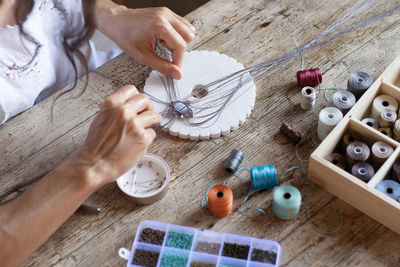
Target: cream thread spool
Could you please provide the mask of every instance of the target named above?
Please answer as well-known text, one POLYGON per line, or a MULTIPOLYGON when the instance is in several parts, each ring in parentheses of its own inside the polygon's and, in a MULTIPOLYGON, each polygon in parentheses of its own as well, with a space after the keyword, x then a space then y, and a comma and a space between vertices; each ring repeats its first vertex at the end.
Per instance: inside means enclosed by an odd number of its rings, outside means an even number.
POLYGON ((322 141, 341 120, 343 116, 342 112, 337 108, 333 107, 329 107, 322 109, 319 114, 318 126, 317 130, 319 139, 322 141))
POLYGON ((396 99, 388 95, 380 95, 373 100, 373 102, 371 110, 371 115, 370 117, 375 119, 378 120, 381 113, 385 110, 391 110, 395 112, 397 112, 398 108, 398 103, 396 99))
POLYGON ((400 119, 396 120, 396 121, 393 128, 393 137, 395 140, 400 142, 400 119))
POLYGON ((357 141, 356 141, 347 146, 346 151, 346 158, 350 166, 353 165, 358 162, 363 162, 367 161, 370 155, 370 151, 369 146, 364 143, 357 141))
POLYGON ((383 128, 378 128, 378 131, 387 136, 391 138, 392 138, 392 130, 388 127, 381 127, 383 128))
POLYGON ((383 111, 382 111, 378 119, 379 127, 387 127, 391 128, 396 120, 397 119, 397 115, 394 111, 387 109, 383 111))
POLYGON ((377 120, 376 120, 372 118, 366 118, 362 120, 362 123, 364 123, 371 127, 375 129, 378 129, 379 127, 377 120))
POLYGON ((375 167, 378 168, 386 161, 386 159, 390 157, 394 150, 392 146, 387 143, 383 141, 378 141, 374 143, 371 148, 372 154, 372 161, 375 167))
POLYGON ((301 93, 300 105, 302 109, 307 110, 311 110, 314 106, 316 97, 316 93, 314 88, 309 86, 305 86, 307 87, 302 88, 301 93))
POLYGON ((332 104, 343 112, 343 114, 346 114, 354 105, 356 101, 356 99, 354 95, 350 92, 345 90, 339 90, 341 91, 337 91, 332 97, 332 104))

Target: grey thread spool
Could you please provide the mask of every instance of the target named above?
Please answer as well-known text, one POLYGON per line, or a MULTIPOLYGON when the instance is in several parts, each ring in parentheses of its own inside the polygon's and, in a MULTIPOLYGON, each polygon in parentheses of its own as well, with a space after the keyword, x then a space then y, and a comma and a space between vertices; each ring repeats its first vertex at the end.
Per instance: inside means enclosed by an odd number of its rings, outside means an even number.
POLYGON ((372 118, 366 118, 362 120, 362 123, 364 123, 371 127, 375 129, 378 129, 379 127, 377 120, 376 120, 372 118))
POLYGON ((330 154, 329 153, 326 157, 325 155, 325 159, 335 165, 344 170, 346 169, 346 161, 343 155, 342 155, 338 153, 334 153, 330 154))
POLYGON ((321 141, 326 138, 326 137, 330 132, 340 121, 343 117, 343 115, 341 111, 337 108, 333 107, 328 107, 323 109, 322 109, 319 114, 318 124, 317 133, 318 131, 318 136, 321 141))
POLYGON ((310 110, 314 107, 316 95, 315 89, 313 87, 307 86, 305 87, 303 87, 301 91, 301 96, 300 105, 302 109, 306 110, 310 110))
POLYGON ((229 156, 225 161, 224 166, 224 170, 228 172, 229 173, 234 173, 238 170, 241 163, 244 157, 242 152, 239 150, 233 149, 235 150, 232 150, 229 156))
POLYGON ((354 105, 356 101, 356 100, 355 96, 351 92, 344 90, 339 90, 341 91, 337 91, 332 97, 332 104, 343 112, 343 114, 347 113, 354 105))
POLYGON ((347 85, 347 90, 352 93, 353 93, 356 99, 358 100, 364 93, 372 84, 372 79, 370 75, 364 72, 354 72, 350 74, 347 85))
POLYGON ((370 150, 368 146, 364 143, 357 141, 356 141, 347 146, 346 151, 346 158, 349 165, 353 165, 358 162, 363 162, 367 161, 370 155, 370 150))
POLYGON ((397 114, 394 111, 387 109, 383 111, 382 111, 380 115, 378 120, 379 126, 380 127, 392 127, 397 118, 397 114))
POLYGON ((374 168, 369 164, 365 162, 359 162, 355 164, 354 164, 351 169, 351 173, 356 177, 361 180, 367 183, 373 176, 375 173, 374 168))
POLYGON ((373 144, 371 149, 372 151, 372 159, 373 163, 376 168, 380 167, 386 160, 386 159, 390 157, 394 150, 392 146, 387 143, 383 141, 378 141, 373 144))
POLYGON ((382 112, 389 109, 395 112, 397 112, 398 107, 398 103, 396 99, 391 96, 387 95, 380 95, 374 99, 372 104, 370 117, 375 119, 378 120, 381 113, 382 112))
POLYGON ((400 142, 400 119, 396 120, 396 121, 393 128, 393 137, 395 140, 400 142))

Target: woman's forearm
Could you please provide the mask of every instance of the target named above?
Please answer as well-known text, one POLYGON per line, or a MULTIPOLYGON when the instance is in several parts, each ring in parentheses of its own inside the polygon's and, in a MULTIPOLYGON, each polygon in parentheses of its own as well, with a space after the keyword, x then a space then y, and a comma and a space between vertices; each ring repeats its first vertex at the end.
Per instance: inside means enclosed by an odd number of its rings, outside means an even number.
POLYGON ((95 8, 96 23, 97 27, 102 33, 111 38, 110 34, 111 34, 112 29, 110 29, 110 25, 112 25, 113 16, 117 15, 121 10, 125 10, 128 9, 124 6, 119 5, 110 0, 96 0, 96 10, 95 8))
POLYGON ((78 158, 74 158, 69 160, 48 174, 20 196, 14 200, 4 205, 0 206, 0 261, 2 266, 15 266, 21 263, 54 233, 58 227, 66 221, 88 196, 101 186, 93 179, 91 169, 80 162, 78 158))

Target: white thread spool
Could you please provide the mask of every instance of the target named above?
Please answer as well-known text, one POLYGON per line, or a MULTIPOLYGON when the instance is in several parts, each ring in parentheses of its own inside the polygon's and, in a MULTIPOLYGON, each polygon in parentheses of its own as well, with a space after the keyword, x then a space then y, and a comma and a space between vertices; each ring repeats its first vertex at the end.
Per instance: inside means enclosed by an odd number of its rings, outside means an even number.
POLYGON ((319 116, 317 132, 318 132, 318 136, 321 141, 326 138, 326 137, 330 132, 340 121, 343 117, 343 115, 341 111, 337 108, 333 107, 326 107, 320 111, 319 116))
POLYGON ((313 87, 307 86, 303 88, 302 89, 301 94, 301 98, 300 105, 302 109, 306 110, 310 110, 314 107, 316 95, 315 89, 313 87))
POLYGON ((378 129, 379 127, 378 123, 375 119, 371 118, 366 118, 362 120, 362 123, 364 123, 371 127, 375 129, 378 129))
POLYGON ((395 98, 392 97, 388 95, 380 95, 374 99, 371 110, 371 115, 370 117, 376 119, 374 120, 378 120, 381 113, 385 110, 391 110, 395 112, 397 111, 398 107, 398 103, 395 98))
POLYGON ((379 124, 379 127, 392 127, 397 118, 397 116, 396 112, 388 109, 387 109, 383 111, 382 111, 380 115, 378 120, 379 124))
POLYGON ((332 98, 332 104, 343 112, 344 114, 348 112, 354 105, 356 101, 356 99, 354 95, 350 92, 345 90, 340 90, 335 93, 332 98))
POLYGON ((396 121, 393 128, 393 137, 395 140, 400 142, 400 119, 396 120, 396 121))

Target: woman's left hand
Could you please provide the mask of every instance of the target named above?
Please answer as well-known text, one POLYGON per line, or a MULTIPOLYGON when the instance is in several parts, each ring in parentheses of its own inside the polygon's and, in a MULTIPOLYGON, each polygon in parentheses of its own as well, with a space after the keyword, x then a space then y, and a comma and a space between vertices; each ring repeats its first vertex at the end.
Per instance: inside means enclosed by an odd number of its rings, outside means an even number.
POLYGON ((142 64, 147 65, 174 79, 181 79, 181 73, 180 69, 187 44, 193 40, 195 29, 188 21, 174 13, 167 8, 159 8, 129 9, 125 7, 116 5, 107 0, 98 0, 97 11, 97 24, 99 29, 119 46, 126 53, 142 64), (163 59, 155 54, 154 50, 156 37, 160 39, 161 44, 172 52, 172 62, 163 59))

